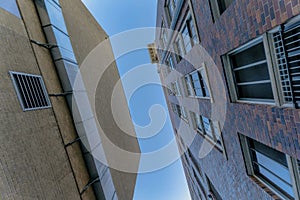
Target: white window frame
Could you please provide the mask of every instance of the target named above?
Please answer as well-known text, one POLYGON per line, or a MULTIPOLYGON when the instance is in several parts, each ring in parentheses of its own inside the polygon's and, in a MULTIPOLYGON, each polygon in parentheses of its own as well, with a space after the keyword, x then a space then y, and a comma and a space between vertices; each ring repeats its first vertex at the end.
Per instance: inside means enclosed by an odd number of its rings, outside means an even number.
POLYGON ((179 81, 175 81, 171 83, 171 88, 174 95, 175 96, 181 96, 181 92, 178 82, 179 81))
POLYGON ((225 147, 222 134, 220 127, 220 125, 218 121, 213 121, 210 119, 206 117, 209 121, 210 126, 211 130, 211 134, 208 134, 203 123, 203 119, 201 118, 205 117, 194 112, 190 111, 190 117, 191 115, 193 129, 198 133, 212 144, 216 146, 218 150, 222 152, 224 157, 227 159, 226 150, 225 152, 225 147), (199 117, 200 117, 200 121, 202 130, 198 128, 196 118, 199 117), (217 142, 219 141, 220 143, 217 142))
POLYGON ((163 17, 162 20, 160 31, 159 40, 160 42, 161 50, 167 50, 164 48, 167 48, 168 37, 165 26, 164 19, 163 17))
POLYGON ((166 58, 166 62, 165 62, 167 66, 168 73, 170 73, 173 69, 174 71, 174 62, 173 58, 171 54, 169 54, 166 58))
POLYGON ((184 106, 173 103, 171 103, 171 107, 174 113, 178 115, 177 116, 187 123, 189 123, 188 118, 187 112, 184 106), (178 108, 179 106, 179 110, 178 108))
POLYGON ((231 100, 234 102, 241 103, 263 104, 270 105, 280 105, 279 95, 277 81, 276 81, 274 69, 272 60, 270 50, 268 35, 264 34, 265 35, 260 36, 253 40, 231 51, 224 56, 222 57, 229 88, 231 100), (230 59, 230 55, 234 54, 235 53, 241 52, 257 44, 261 43, 262 42, 263 43, 269 74, 272 91, 274 99, 275 100, 269 101, 268 101, 261 99, 250 99, 252 98, 246 99, 239 99, 237 94, 237 90, 235 82, 234 73, 232 69, 232 65, 230 59))
POLYGON ((202 63, 202 66, 199 68, 185 75, 183 78, 184 85, 185 91, 186 96, 189 97, 203 99, 208 99, 212 102, 211 103, 215 102, 213 100, 213 96, 210 84, 209 78, 206 67, 205 63, 202 63), (196 72, 200 73, 205 82, 206 83, 209 94, 209 97, 200 96, 196 96, 193 86, 188 84, 185 79, 186 76, 188 78, 190 83, 192 84, 191 75, 192 74, 196 72), (191 94, 189 94, 188 90, 191 90, 191 94), (203 70, 203 74, 201 73, 203 70))
POLYGON ((182 39, 180 35, 177 35, 177 36, 174 42, 173 47, 175 53, 176 59, 177 64, 180 63, 184 56, 184 52, 182 39))
POLYGON ((192 48, 198 43, 199 43, 200 40, 197 28, 193 14, 192 15, 191 11, 188 11, 188 13, 184 20, 181 28, 180 29, 180 34, 178 36, 181 40, 183 53, 182 57, 183 57, 188 53, 189 53, 192 48), (184 37, 183 32, 186 27, 189 35, 187 35, 190 40, 189 42, 191 46, 191 49, 187 51, 188 50, 184 47, 186 46, 184 42, 184 37), (196 40, 195 42, 193 39, 191 34, 190 36, 190 28, 188 22, 190 19, 193 24, 195 30, 196 40))
POLYGON ((172 21, 176 12, 177 5, 177 1, 179 0, 167 0, 166 4, 165 5, 165 12, 167 13, 168 17, 168 22, 171 24, 172 21), (171 6, 171 8, 173 11, 173 13, 170 13, 169 6, 171 6))

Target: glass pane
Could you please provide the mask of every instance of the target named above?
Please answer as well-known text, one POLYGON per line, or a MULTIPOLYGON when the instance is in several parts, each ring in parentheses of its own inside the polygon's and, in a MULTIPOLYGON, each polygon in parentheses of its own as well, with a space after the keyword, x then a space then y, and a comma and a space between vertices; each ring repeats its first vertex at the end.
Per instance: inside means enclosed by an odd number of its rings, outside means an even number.
POLYGON ((264 60, 266 60, 266 58, 263 44, 262 42, 258 44, 243 51, 239 53, 235 54, 231 56, 233 67, 234 68, 240 67, 243 66, 256 62, 264 60))
POLYGON ((186 52, 189 52, 190 51, 192 47, 191 43, 191 39, 188 31, 188 27, 186 25, 185 28, 183 30, 182 35, 185 48, 186 52))
POLYGON ((203 132, 202 124, 200 116, 198 114, 194 113, 196 125, 196 128, 202 132, 203 132))
POLYGON ((218 122, 214 122, 216 121, 212 122, 214 131, 214 134, 217 140, 220 140, 221 133, 220 132, 218 122))
POLYGON ((194 71, 191 75, 192 81, 194 82, 199 81, 199 76, 197 70, 195 73, 194 71))
POLYGON ((285 154, 269 147, 261 143, 257 142, 253 140, 252 139, 251 146, 252 147, 259 152, 267 157, 271 158, 278 163, 279 163, 287 168, 288 166, 285 154))
POLYGON ((201 76, 201 79, 204 91, 205 91, 205 95, 202 96, 209 97, 210 97, 209 89, 208 88, 207 81, 205 73, 205 71, 203 68, 200 72, 201 76))
POLYGON ((51 23, 52 24, 58 28, 62 31, 66 33, 67 33, 66 24, 65 26, 64 19, 61 8, 56 4, 50 0, 45 0, 46 10, 47 8, 48 13, 51 23))
POLYGON ((196 73, 195 71, 192 75, 191 73, 192 84, 195 94, 195 96, 203 97, 202 86, 201 87, 198 71, 196 73))
POLYGON ((16 0, 0 0, 0 8, 2 8, 11 13, 15 15, 20 18, 20 15, 18 7, 16 3, 16 0))
POLYGON ((195 28, 192 18, 190 18, 187 22, 189 29, 191 39, 192 37, 193 43, 196 43, 197 39, 196 31, 195 28))
POLYGON ((171 56, 169 56, 168 60, 169 62, 169 66, 170 64, 171 69, 174 69, 174 66, 173 61, 171 56))
POLYGON ((53 26, 53 31, 55 35, 56 40, 63 58, 70 59, 68 60, 76 61, 73 51, 73 50, 69 37, 65 34, 54 27, 53 26))
POLYGON ((180 95, 180 90, 177 80, 175 83, 176 94, 179 95, 180 95))
POLYGON ((188 96, 192 96, 193 95, 192 92, 192 87, 189 76, 186 76, 185 79, 186 84, 187 88, 187 92, 188 96))
POLYGON ((274 99, 272 90, 271 83, 265 83, 261 84, 256 84, 248 85, 238 86, 238 94, 239 98, 244 98, 263 99, 270 100, 274 99))
POLYGON ((176 105, 177 114, 178 114, 180 118, 181 116, 181 112, 182 114, 181 107, 178 105, 176 105))
POLYGON ((205 131, 206 134, 213 138, 212 130, 211 127, 210 120, 208 118, 201 116, 203 124, 205 131))
POLYGON ((173 13, 174 13, 172 2, 170 1, 168 5, 168 11, 171 19, 173 17, 173 13))
POLYGON ((66 49, 70 50, 71 51, 72 51, 72 47, 69 37, 64 33, 54 27, 53 28, 53 32, 54 32, 57 43, 58 46, 63 47, 66 49))
POLYGON ((226 7, 225 0, 217 0, 220 13, 221 15, 226 9, 226 7))
POLYGON ((238 83, 245 82, 257 81, 264 80, 270 80, 270 78, 267 63, 263 64, 248 68, 236 71, 235 72, 235 76, 236 80, 238 83))
POLYGON ((289 185, 285 183, 281 180, 275 176, 271 173, 261 167, 259 167, 259 170, 262 175, 278 187, 285 192, 291 196, 294 197, 293 189, 292 186, 289 185))
POLYGON ((184 107, 182 105, 181 108, 181 113, 184 118, 187 118, 186 112, 184 107))
POLYGON ((285 167, 273 160, 258 152, 256 152, 256 158, 258 163, 272 172, 283 179, 287 182, 291 183, 290 174, 288 168, 285 167))

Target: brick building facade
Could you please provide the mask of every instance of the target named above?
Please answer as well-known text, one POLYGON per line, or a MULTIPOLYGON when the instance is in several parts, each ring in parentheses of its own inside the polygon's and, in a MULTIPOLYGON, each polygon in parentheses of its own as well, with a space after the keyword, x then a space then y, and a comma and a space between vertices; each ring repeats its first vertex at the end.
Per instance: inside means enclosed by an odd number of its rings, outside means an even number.
POLYGON ((299 72, 298 63, 298 49, 300 45, 298 40, 300 4, 298 0, 261 1, 257 0, 163 0, 158 2, 157 27, 164 28, 156 34, 156 44, 158 48, 160 64, 159 69, 162 82, 167 86, 164 90, 169 107, 170 115, 180 150, 183 154, 182 159, 190 190, 193 199, 299 199, 299 175, 298 164, 300 157, 300 147, 299 143, 300 121, 298 85, 299 72), (213 147, 205 146, 212 149, 207 155, 201 154, 201 147, 209 142, 213 147), (191 135, 193 140, 188 139, 191 135))

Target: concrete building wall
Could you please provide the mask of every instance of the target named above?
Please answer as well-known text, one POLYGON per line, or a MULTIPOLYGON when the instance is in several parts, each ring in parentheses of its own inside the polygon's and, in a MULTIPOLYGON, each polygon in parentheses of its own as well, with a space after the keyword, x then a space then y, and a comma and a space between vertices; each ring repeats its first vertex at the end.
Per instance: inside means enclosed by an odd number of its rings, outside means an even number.
MULTIPOLYGON (((49 94, 59 94, 63 92, 60 81, 58 77, 56 69, 51 56, 50 51, 35 44, 32 44, 37 63, 38 63, 41 74, 44 78, 47 89, 49 94)), ((63 144, 60 145, 65 145, 75 140, 78 136, 74 127, 72 116, 66 103, 65 97, 61 96, 62 97, 50 97, 52 104, 53 111, 55 116, 56 120, 63 144)), ((39 17, 36 11, 35 5, 33 1, 27 1, 20 0, 18 3, 22 17, 28 33, 29 39, 37 41, 41 43, 47 43, 44 33, 41 26, 39 17)), ((66 152, 71 164, 71 168, 73 171, 77 184, 78 189, 80 192, 89 181, 89 176, 83 159, 82 154, 79 143, 76 143, 66 148, 66 152)), ((82 196, 83 199, 95 199, 92 187, 91 186, 82 196)))
MULTIPOLYGON (((37 8, 33 0, 16 0, 15 8, 19 8, 20 13, 12 14, 0 7, 0 44, 4 47, 0 51, 0 62, 1 92, 0 97, 1 101, 0 110, 1 127, 0 132, 0 199, 97 199, 92 186, 86 188, 87 184, 91 182, 95 175, 88 172, 80 143, 76 142, 71 145, 65 146, 79 137, 75 129, 73 116, 64 96, 50 96, 51 108, 23 112, 8 71, 13 71, 39 75, 43 77, 48 94, 59 94, 63 92, 58 74, 49 50, 30 41, 46 44, 47 40, 43 31, 37 8)), ((110 107, 112 90, 119 79, 118 71, 114 61, 109 66, 104 83, 98 87, 97 96, 99 101, 97 116, 107 125, 105 131, 109 139, 121 148, 138 154, 133 160, 121 160, 122 164, 131 163, 129 173, 106 167, 96 159, 95 166, 99 172, 100 182, 104 191, 96 191, 104 194, 99 198, 116 199, 132 199, 134 191, 139 161, 139 146, 136 138, 122 132, 114 121, 112 115, 107 115, 112 111, 106 109, 110 107)), ((79 64, 83 62, 88 53, 101 42, 106 39, 107 35, 80 1, 60 0, 61 4, 74 51, 79 64)), ((132 135, 135 135, 123 89, 121 86, 118 90, 121 97, 118 104, 122 110, 121 114, 125 125, 132 135)), ((119 161, 112 152, 105 152, 109 164, 113 163, 116 165, 119 161)), ((105 51, 102 56, 113 59, 112 49, 108 41, 105 51)), ((105 143, 100 146, 106 149, 105 143)))
MULTIPOLYGON (((179 15, 178 20, 175 24, 175 30, 178 30, 182 23, 190 2, 194 13, 201 44, 211 56, 216 65, 221 77, 215 75, 208 70, 214 99, 220 100, 228 102, 226 120, 222 132, 227 158, 224 157, 217 149, 213 149, 208 156, 202 159, 199 158, 198 154, 204 138, 198 134, 189 148, 191 153, 196 157, 199 166, 219 192, 223 199, 272 199, 272 196, 249 176, 247 174, 238 134, 240 133, 256 140, 272 148, 298 159, 300 158, 299 152, 300 148, 299 143, 299 110, 292 108, 284 108, 277 106, 240 103, 232 102, 230 98, 225 76, 224 66, 221 60, 221 56, 274 28, 286 22, 294 16, 299 15, 299 9, 300 5, 299 1, 259 1, 255 0, 235 1, 229 6, 216 22, 213 22, 209 1, 201 0, 185 0, 179 15), (215 84, 221 82, 225 85, 225 95, 220 97, 214 98, 220 94, 224 94, 222 90, 223 86, 215 84)), ((157 27, 161 27, 162 21, 169 27, 168 18, 165 7, 165 1, 158 1, 157 27)), ((209 100, 197 99, 199 106, 199 114, 210 118, 213 109, 209 100)), ((175 65, 175 70, 184 75, 200 67, 198 66, 193 66, 183 59, 182 61, 175 65)), ((178 103, 178 98, 182 98, 183 105, 186 107, 187 111, 197 111, 188 103, 186 96, 180 97, 169 96, 165 89, 165 94, 168 102, 178 103)), ((180 124, 186 123, 170 110, 170 114, 174 129, 178 129, 180 124)), ((177 78, 171 73, 166 77, 162 77, 162 81, 169 83, 173 81, 177 78)), ((191 49, 190 56, 199 56, 191 49)), ((159 44, 159 32, 156 37, 156 43, 159 44)), ((160 62, 165 62, 160 55, 160 62)))
MULTIPOLYGON (((52 108, 24 112, 21 107, 19 102, 11 79, 8 73, 10 70, 32 74, 41 74, 35 53, 30 43, 28 34, 22 18, 19 18, 0 8, 1 37, 0 42, 2 47, 0 51, 1 69, 1 110, 1 126, 0 135, 1 139, 0 174, 0 189, 1 199, 80 199, 79 192, 74 177, 70 163, 62 142, 61 133, 55 117, 54 106, 59 102, 52 99, 52 108)), ((47 87, 48 92, 59 91, 59 83, 54 75, 52 81, 48 80, 44 77, 47 87)), ((20 1, 21 12, 24 18, 31 14, 27 12, 31 5, 31 1, 20 1)), ((33 15, 32 21, 39 21, 33 15)), ((59 114, 62 116, 68 115, 68 112, 59 114)), ((44 61, 47 62, 47 55, 44 61)), ((50 74, 52 69, 48 69, 50 74)), ((31 34, 36 33, 34 30, 31 34)))
MULTIPOLYGON (((60 0, 71 41, 74 48, 74 52, 80 67, 87 67, 82 65, 89 55, 98 45, 102 45, 97 59, 94 63, 103 74, 97 86, 95 93, 88 91, 90 102, 95 102, 94 109, 99 123, 98 128, 101 137, 102 143, 108 164, 111 165, 110 170, 111 175, 118 199, 123 199, 125 200, 133 198, 134 191, 139 164, 139 155, 140 151, 138 142, 135 136, 135 131, 128 108, 126 97, 122 86, 117 87, 118 99, 113 98, 113 91, 115 87, 120 79, 117 67, 114 58, 113 52, 107 35, 80 0, 60 0), (137 154, 133 159, 126 160, 126 157, 122 158, 110 149, 110 142, 123 150, 137 154), (116 108, 119 114, 119 118, 122 119, 122 124, 131 135, 124 132, 115 121, 112 111, 112 102, 117 101, 118 108, 116 108), (130 173, 122 170, 122 165, 128 163, 130 173)), ((86 83, 94 78, 91 73, 87 77, 83 76, 86 83)), ((96 70, 91 68, 91 71, 96 70)))

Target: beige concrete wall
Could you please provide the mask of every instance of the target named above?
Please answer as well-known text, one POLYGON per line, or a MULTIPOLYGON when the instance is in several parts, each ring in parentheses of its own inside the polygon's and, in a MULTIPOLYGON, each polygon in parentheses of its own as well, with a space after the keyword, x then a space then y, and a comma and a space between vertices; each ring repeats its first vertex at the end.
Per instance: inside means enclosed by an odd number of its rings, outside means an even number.
MULTIPOLYGON (((74 126, 72 117, 67 105, 64 97, 51 97, 52 107, 53 105, 53 110, 61 137, 63 144, 60 142, 61 146, 70 142, 77 138, 77 134, 74 126)), ((50 94, 55 94, 62 93, 62 90, 58 76, 50 54, 50 51, 34 44, 32 46, 42 75, 43 75, 47 89, 50 94)), ((46 43, 46 41, 33 1, 27 0, 18 0, 18 2, 25 25, 30 39, 35 40, 42 43, 46 43)), ((79 143, 72 144, 74 145, 66 147, 66 152, 70 162, 77 184, 77 188, 81 191, 88 182, 89 181, 89 177, 84 161, 80 147, 79 143)), ((83 199, 95 199, 94 192, 91 186, 82 196, 83 199)))
MULTIPOLYGON (((60 1, 70 37, 78 63, 81 65, 89 54, 95 47, 106 39, 107 35, 104 31, 85 7, 80 0, 62 0, 60 1)), ((103 71, 105 75, 101 80, 97 88, 96 95, 96 101, 95 108, 96 112, 95 114, 102 125, 105 124, 104 128, 105 136, 114 144, 124 150, 132 152, 139 153, 140 151, 137 139, 123 132, 115 122, 111 112, 111 96, 114 87, 119 80, 119 76, 115 61, 106 68, 106 66, 99 64, 99 71, 103 71)), ((132 199, 134 191, 137 173, 128 173, 113 169, 110 169, 118 198, 128 200, 132 199)), ((123 89, 119 91, 118 104, 120 108, 120 115, 123 120, 122 122, 133 136, 135 132, 131 119, 123 89)), ((108 149, 108 143, 105 142, 104 135, 101 135, 104 150, 109 164, 116 166, 116 155, 108 149)), ((108 43, 99 56, 98 58, 113 59, 113 53, 110 45, 108 43)), ((135 159, 124 161, 131 163, 131 171, 136 172, 138 171, 139 163, 139 155, 135 159)), ((100 62, 105 63, 105 59, 99 59, 98 63, 100 62)), ((95 98, 95 97, 89 95, 89 98, 95 98)), ((92 103, 94 101, 90 99, 92 103)), ((103 133, 103 131, 98 132, 103 133)))
MULTIPOLYGON (((32 48, 22 20, 0 8, 0 75, 1 79, 0 90, 0 159, 0 199, 80 199, 73 175, 66 152, 63 146, 61 137, 54 113, 52 108, 25 112, 22 110, 8 72, 10 70, 34 74, 41 74, 32 48)), ((47 86, 54 85, 46 88, 51 92, 59 90, 59 84, 54 75, 48 77, 43 73, 47 86)), ((32 1, 26 0, 20 1, 19 3, 24 15, 28 7, 32 1)), ((33 16, 30 16, 34 23, 39 20, 33 16)), ((45 63, 45 67, 51 68, 51 64, 45 63)), ((52 100, 53 105, 57 103, 52 98, 52 100)))

